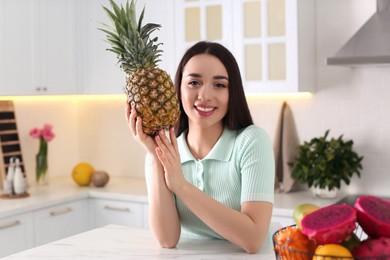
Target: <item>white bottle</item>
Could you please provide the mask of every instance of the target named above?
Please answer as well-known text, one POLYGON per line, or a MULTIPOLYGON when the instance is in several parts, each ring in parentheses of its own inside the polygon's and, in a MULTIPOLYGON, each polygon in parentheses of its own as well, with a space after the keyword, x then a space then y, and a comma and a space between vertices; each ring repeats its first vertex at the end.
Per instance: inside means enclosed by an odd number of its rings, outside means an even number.
POLYGON ((16 158, 16 162, 14 179, 13 183, 14 189, 15 194, 19 195, 25 193, 26 191, 26 181, 23 174, 20 166, 20 162, 18 158, 16 158))
POLYGON ((7 180, 13 182, 15 171, 15 157, 11 157, 9 163, 9 165, 7 173, 7 180))
POLYGON ((3 190, 4 194, 8 195, 12 195, 14 193, 13 186, 13 181, 14 177, 15 167, 14 157, 11 157, 9 163, 6 179, 3 182, 3 190))

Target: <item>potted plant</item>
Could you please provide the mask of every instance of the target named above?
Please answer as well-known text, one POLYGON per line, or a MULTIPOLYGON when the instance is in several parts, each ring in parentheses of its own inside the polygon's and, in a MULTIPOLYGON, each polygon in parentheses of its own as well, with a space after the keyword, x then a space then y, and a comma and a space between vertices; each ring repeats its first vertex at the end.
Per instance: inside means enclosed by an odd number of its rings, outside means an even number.
POLYGON ((321 197, 335 197, 343 180, 345 184, 349 185, 352 177, 355 173, 360 179, 360 170, 362 170, 362 163, 363 157, 358 155, 353 149, 353 141, 351 140, 344 141, 342 135, 336 139, 335 138, 327 139, 329 133, 328 129, 322 137, 314 138, 309 142, 305 141, 302 145, 298 146, 298 155, 293 162, 289 162, 289 166, 292 167, 292 178, 299 181, 302 184, 307 184, 309 188, 312 188, 315 195, 321 197))

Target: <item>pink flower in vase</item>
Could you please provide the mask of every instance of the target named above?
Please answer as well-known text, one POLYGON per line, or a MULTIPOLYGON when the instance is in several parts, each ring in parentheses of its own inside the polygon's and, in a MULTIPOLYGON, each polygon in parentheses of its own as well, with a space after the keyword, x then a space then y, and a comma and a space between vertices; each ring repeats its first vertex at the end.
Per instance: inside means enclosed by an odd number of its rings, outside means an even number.
POLYGON ((39 148, 38 152, 36 156, 36 179, 38 183, 41 182, 45 182, 45 179, 46 173, 48 169, 48 157, 47 159, 48 151, 48 142, 54 139, 55 135, 52 130, 53 126, 49 124, 44 124, 43 128, 42 129, 36 128, 32 128, 34 129, 30 130, 29 135, 33 138, 39 139, 40 141, 39 148))

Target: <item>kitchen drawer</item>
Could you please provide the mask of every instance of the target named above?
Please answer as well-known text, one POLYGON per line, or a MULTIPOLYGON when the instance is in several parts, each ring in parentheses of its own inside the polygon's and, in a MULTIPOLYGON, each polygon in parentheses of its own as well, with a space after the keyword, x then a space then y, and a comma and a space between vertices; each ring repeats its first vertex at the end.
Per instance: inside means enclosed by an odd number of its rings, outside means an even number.
POLYGON ((24 213, 26 214, 21 214, 10 217, 0 219, 0 257, 3 257, 7 255, 11 254, 33 247, 33 220, 32 213, 24 213))
POLYGON ((92 199, 92 216, 94 227, 99 227, 110 224, 124 225, 128 226, 139 227, 143 227, 144 220, 143 205, 142 203, 131 202, 101 199, 92 199))
POLYGON ((41 245, 50 242, 60 239, 89 230, 90 225, 88 219, 89 204, 87 198, 82 200, 65 203, 62 203, 58 205, 35 211, 34 216, 35 227, 34 231, 35 237, 35 246, 41 245))

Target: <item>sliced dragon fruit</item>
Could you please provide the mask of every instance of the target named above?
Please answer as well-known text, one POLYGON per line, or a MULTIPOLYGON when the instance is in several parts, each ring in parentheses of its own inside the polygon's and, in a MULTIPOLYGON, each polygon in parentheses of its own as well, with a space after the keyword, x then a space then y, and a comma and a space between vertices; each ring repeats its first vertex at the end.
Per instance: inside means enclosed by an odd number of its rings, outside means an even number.
POLYGON ((349 236, 356 228, 356 211, 353 207, 346 204, 333 204, 328 206, 321 208, 305 216, 302 220, 302 232, 310 238, 316 240, 319 244, 340 243, 346 240, 349 236))
POLYGON ((373 196, 365 195, 367 196, 360 196, 356 201, 354 206, 357 211, 357 220, 359 224, 367 235, 372 238, 385 237, 390 238, 390 201, 386 200, 373 196))
POLYGON ((358 247, 353 250, 353 256, 358 257, 371 257, 368 259, 373 259, 373 257, 377 257, 384 260, 390 260, 390 239, 388 238, 383 237, 376 239, 372 239, 370 238, 363 241, 358 247))

